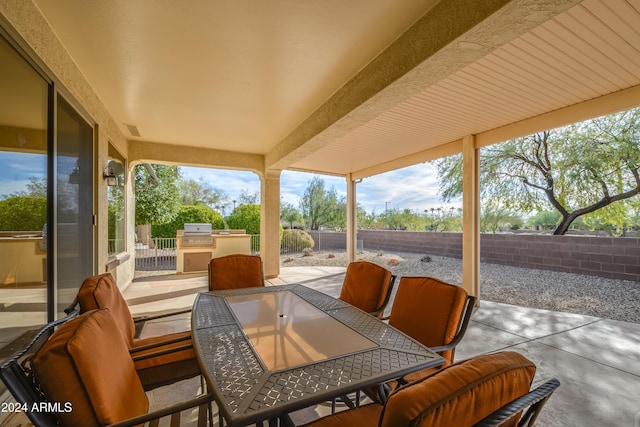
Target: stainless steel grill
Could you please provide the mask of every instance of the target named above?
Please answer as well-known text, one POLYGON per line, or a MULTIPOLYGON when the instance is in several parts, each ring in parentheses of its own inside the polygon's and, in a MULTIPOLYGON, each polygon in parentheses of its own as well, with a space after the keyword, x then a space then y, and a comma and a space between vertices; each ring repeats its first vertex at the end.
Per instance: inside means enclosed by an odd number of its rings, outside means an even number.
POLYGON ((198 247, 213 248, 214 244, 213 236, 210 234, 206 235, 194 234, 187 234, 186 231, 182 238, 182 247, 198 247))
POLYGON ((210 248, 214 246, 214 242, 212 234, 212 224, 186 223, 184 225, 184 233, 182 239, 182 247, 199 247, 210 248))

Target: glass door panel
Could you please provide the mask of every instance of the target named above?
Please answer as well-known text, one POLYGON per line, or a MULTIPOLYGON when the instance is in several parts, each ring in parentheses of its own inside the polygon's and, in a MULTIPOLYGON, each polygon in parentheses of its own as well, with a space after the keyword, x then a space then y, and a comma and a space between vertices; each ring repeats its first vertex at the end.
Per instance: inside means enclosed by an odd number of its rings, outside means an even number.
POLYGON ((94 268, 93 187, 94 189, 93 144, 94 139, 92 126, 68 103, 58 94, 57 102, 55 177, 56 187, 55 191, 56 205, 56 264, 55 268, 56 280, 56 299, 58 313, 71 303, 84 279, 93 274, 94 268))
POLYGON ((0 243, 0 362, 10 355, 16 346, 33 335, 34 331, 47 322, 47 269, 48 249, 42 233, 47 219, 47 115, 48 83, 0 35, 0 243))

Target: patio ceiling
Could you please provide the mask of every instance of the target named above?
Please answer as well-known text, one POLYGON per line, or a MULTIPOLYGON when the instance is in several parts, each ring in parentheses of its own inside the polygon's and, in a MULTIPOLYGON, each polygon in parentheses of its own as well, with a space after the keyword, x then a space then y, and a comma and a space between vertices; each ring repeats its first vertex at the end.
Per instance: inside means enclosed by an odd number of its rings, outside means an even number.
MULTIPOLYGON (((625 94, 640 88, 640 0, 528 1, 436 1, 390 0, 312 1, 162 2, 89 2, 82 0, 34 0, 125 134, 129 135, 127 124, 135 125, 142 136, 128 136, 132 144, 141 141, 264 155, 266 166, 362 177, 433 158, 436 147, 450 147, 466 135, 479 135, 555 111, 597 100, 615 93, 625 94)), ((627 96, 627 101, 613 103, 610 109, 639 104, 637 96, 627 96)), ((579 114, 586 119, 602 110, 588 107, 579 114)))

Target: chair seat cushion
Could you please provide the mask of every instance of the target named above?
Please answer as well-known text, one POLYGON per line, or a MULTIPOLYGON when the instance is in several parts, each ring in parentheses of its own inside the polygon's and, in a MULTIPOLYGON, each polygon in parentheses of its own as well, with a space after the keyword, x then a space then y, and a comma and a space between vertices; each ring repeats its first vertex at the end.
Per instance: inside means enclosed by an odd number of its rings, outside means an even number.
POLYGON ((378 404, 368 404, 353 410, 349 410, 338 412, 334 415, 325 417, 305 425, 303 427, 374 427, 378 425, 378 421, 382 410, 382 405, 378 404))
POLYGON ((383 306, 391 278, 391 272, 376 264, 363 261, 349 263, 339 298, 339 299, 348 303, 366 312, 371 313, 376 311, 383 306))
POLYGON ((146 413, 148 409, 148 401, 139 379, 135 371, 133 362, 116 324, 108 309, 90 311, 62 325, 40 349, 32 359, 32 367, 48 400, 53 403, 59 402, 63 406, 68 402, 71 408, 70 412, 61 412, 58 417, 64 426, 97 426, 109 424, 146 413))
POLYGON ((503 352, 481 356, 454 364, 416 382, 403 386, 390 396, 384 408, 380 427, 414 426, 426 427, 445 426, 471 426, 504 405, 528 392, 536 369, 534 364, 523 356, 515 352, 503 352))
POLYGON ((200 374, 200 368, 196 358, 190 331, 183 332, 134 340, 131 352, 136 370, 145 390, 149 390, 158 387, 196 376, 200 374), (189 338, 168 344, 163 343, 182 338, 189 338), (150 349, 135 351, 146 346, 154 346, 150 349), (166 351, 170 351, 165 354, 160 354, 166 351), (186 346, 186 349, 179 349, 186 346))

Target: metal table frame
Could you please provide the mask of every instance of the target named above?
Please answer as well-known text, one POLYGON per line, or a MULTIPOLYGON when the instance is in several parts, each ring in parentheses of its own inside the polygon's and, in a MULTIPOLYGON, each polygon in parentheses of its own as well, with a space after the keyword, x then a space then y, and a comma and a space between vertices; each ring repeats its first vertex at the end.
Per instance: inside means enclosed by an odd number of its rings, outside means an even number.
POLYGON ((195 299, 191 320, 194 345, 203 374, 219 408, 220 414, 230 426, 243 426, 267 420, 371 386, 395 379, 414 371, 441 365, 445 360, 423 345, 378 319, 340 300, 301 285, 284 285, 270 287, 248 288, 200 293, 195 299), (227 296, 284 291, 290 291, 378 345, 372 348, 295 367, 276 371, 268 371, 226 301, 227 296))

